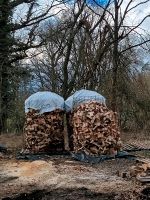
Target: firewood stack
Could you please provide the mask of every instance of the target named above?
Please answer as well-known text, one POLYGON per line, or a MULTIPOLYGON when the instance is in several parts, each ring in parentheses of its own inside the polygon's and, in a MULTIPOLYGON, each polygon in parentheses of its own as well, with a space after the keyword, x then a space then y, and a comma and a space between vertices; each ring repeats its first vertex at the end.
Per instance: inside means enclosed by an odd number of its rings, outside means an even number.
POLYGON ((72 119, 73 115, 71 111, 66 113, 67 127, 68 136, 69 144, 70 151, 73 151, 73 123, 72 119))
POLYGON ((89 101, 81 104, 74 109, 73 114, 72 120, 73 124, 73 139, 74 151, 77 152, 83 152, 87 154, 88 155, 96 155, 94 156, 103 155, 113 155, 117 153, 120 150, 121 146, 120 134, 119 129, 117 124, 117 120, 116 113, 115 113, 102 104, 98 102, 93 100, 94 101, 89 101))
POLYGON ((64 148, 64 137, 63 133, 64 129, 63 119, 64 115, 64 111, 57 109, 51 112, 47 112, 42 114, 39 114, 37 110, 31 109, 28 110, 30 111, 26 113, 26 117, 24 129, 25 137, 25 148, 28 152, 33 153, 57 151, 62 151, 64 148))

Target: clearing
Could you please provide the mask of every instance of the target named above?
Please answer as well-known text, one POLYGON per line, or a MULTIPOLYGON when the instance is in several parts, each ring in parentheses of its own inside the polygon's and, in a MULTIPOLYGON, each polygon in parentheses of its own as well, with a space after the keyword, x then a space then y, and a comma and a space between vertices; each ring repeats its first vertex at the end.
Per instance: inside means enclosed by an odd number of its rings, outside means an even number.
MULTIPOLYGON (((29 161, 23 160, 15 160, 15 153, 21 149, 22 145, 22 136, 10 135, 0 135, 0 143, 5 144, 12 153, 7 155, 0 154, 0 199, 6 200, 33 199, 46 200, 50 199, 55 200, 55 199, 62 200, 62 199, 69 200, 89 200, 93 199, 100 200, 114 199, 118 200, 141 199, 150 199, 150 184, 143 185, 134 178, 127 177, 123 178, 118 175, 121 172, 128 171, 130 167, 137 164, 135 160, 117 159, 105 161, 98 164, 92 164, 79 162, 74 160, 68 156, 59 155, 55 156, 50 156, 42 160, 29 161)), ((137 139, 133 134, 132 139, 130 133, 123 136, 123 142, 132 141, 150 146, 150 142, 149 138, 145 136, 137 139)), ((150 152, 144 152, 144 156, 140 151, 140 156, 146 157, 150 157, 150 152)))

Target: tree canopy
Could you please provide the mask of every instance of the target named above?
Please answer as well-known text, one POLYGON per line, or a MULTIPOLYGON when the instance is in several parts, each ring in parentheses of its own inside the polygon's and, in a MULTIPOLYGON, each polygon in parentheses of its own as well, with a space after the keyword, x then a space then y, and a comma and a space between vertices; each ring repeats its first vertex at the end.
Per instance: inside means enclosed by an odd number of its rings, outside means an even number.
MULTIPOLYGON (((130 19, 133 12, 145 6, 149 5, 149 0, 138 1, 106 0, 91 0, 63 1, 57 0, 50 1, 47 4, 36 0, 4 0, 0 2, 0 75, 1 79, 0 84, 0 132, 8 131, 8 127, 12 125, 18 118, 22 119, 19 124, 23 124, 23 104, 26 97, 32 93, 40 90, 50 90, 62 95, 65 99, 75 91, 79 89, 84 88, 98 91, 107 97, 109 106, 114 110, 119 112, 120 122, 123 128, 128 128, 132 125, 128 122, 132 119, 134 128, 139 126, 144 129, 146 120, 149 120, 149 72, 149 59, 148 61, 150 38, 149 31, 143 28, 143 24, 149 19, 150 15, 146 13, 133 23, 130 19), (137 118, 142 115, 142 120, 137 118)), ((12 127, 22 127, 22 125, 15 125, 12 127)))

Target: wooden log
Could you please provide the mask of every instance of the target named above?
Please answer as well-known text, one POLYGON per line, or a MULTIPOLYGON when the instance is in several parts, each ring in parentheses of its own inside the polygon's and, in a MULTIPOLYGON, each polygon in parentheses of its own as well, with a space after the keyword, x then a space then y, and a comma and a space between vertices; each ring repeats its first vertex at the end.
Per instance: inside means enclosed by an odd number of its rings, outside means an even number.
POLYGON ((88 101, 90 102, 83 103, 76 107, 73 111, 68 118, 72 119, 70 123, 70 127, 72 127, 73 133, 72 132, 73 138, 73 148, 75 152, 78 152, 83 151, 89 155, 113 154, 116 154, 121 148, 121 144, 120 133, 117 120, 117 114, 112 111, 107 108, 107 107, 100 103, 95 101, 88 101))
POLYGON ((25 149, 32 153, 36 153, 46 151, 51 151, 51 145, 53 150, 53 152, 56 148, 56 152, 59 148, 59 150, 64 150, 64 126, 63 121, 64 113, 63 111, 58 109, 54 111, 47 113, 42 114, 40 115, 37 110, 31 109, 30 110, 26 115, 26 118, 24 127, 25 143, 25 149), (59 146, 57 149, 57 145, 59 146), (55 145, 55 149, 54 148, 55 145))

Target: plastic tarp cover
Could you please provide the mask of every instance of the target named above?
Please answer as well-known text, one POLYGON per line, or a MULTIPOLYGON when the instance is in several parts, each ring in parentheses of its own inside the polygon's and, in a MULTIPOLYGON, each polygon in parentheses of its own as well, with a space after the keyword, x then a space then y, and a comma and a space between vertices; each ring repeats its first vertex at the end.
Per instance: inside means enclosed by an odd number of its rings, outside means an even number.
POLYGON ((99 163, 103 161, 108 160, 120 158, 124 158, 125 160, 125 158, 131 160, 135 160, 136 158, 136 156, 128 153, 129 152, 123 151, 121 151, 116 154, 118 155, 103 155, 95 156, 87 155, 83 152, 76 153, 72 152, 71 153, 71 157, 76 160, 83 162, 85 162, 93 164, 99 163))
POLYGON ((96 100, 96 101, 104 104, 105 106, 106 102, 106 99, 100 94, 94 91, 82 89, 83 90, 80 90, 76 92, 65 101, 65 108, 68 113, 69 111, 73 110, 73 108, 84 102, 86 102, 92 100, 96 100))
POLYGON ((26 99, 25 104, 25 111, 26 113, 31 109, 39 110, 39 114, 45 113, 46 112, 50 112, 55 110, 58 109, 64 110, 64 99, 60 96, 58 94, 51 92, 45 91, 43 92, 38 92, 32 95, 28 98, 26 99))

